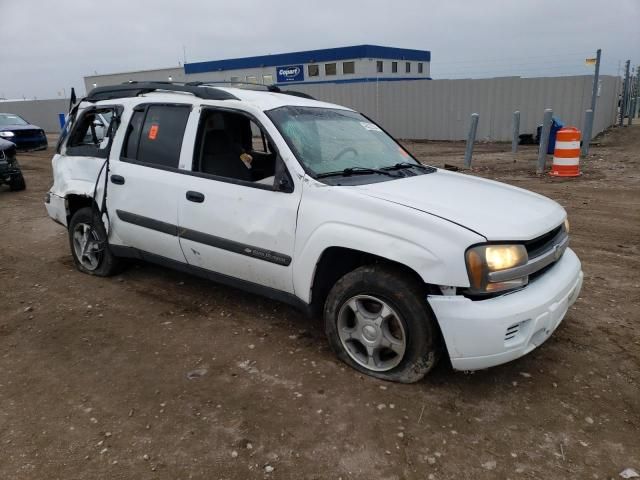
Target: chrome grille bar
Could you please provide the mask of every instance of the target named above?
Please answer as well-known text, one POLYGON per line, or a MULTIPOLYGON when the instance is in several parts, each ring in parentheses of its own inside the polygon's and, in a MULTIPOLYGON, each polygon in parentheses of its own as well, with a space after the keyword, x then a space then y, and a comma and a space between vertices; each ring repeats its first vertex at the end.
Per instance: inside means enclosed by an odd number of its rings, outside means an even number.
POLYGON ((543 253, 531 259, 524 265, 512 268, 489 273, 487 278, 491 282, 502 282, 531 275, 538 271, 559 260, 568 246, 569 242, 569 236, 565 235, 555 244, 549 249, 543 253))

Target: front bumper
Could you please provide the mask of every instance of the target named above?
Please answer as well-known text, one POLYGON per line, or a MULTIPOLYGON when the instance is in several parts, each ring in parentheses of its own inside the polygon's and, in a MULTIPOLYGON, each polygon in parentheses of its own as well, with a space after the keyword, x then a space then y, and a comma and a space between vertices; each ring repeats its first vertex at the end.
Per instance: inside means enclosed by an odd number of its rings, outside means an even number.
POLYGON ((505 363, 525 355, 543 343, 555 330, 579 295, 583 278, 580 261, 572 249, 567 249, 561 259, 550 269, 521 290, 490 299, 474 301, 462 296, 429 296, 428 301, 438 321, 454 368, 458 370, 477 370, 505 363))
POLYGON ((46 137, 32 137, 10 139, 15 144, 18 151, 30 151, 43 150, 48 148, 48 141, 46 137))
POLYGON ((48 148, 48 140, 46 134, 33 133, 35 134, 24 134, 26 135, 19 134, 12 137, 0 137, 4 140, 12 142, 18 151, 42 150, 48 148))

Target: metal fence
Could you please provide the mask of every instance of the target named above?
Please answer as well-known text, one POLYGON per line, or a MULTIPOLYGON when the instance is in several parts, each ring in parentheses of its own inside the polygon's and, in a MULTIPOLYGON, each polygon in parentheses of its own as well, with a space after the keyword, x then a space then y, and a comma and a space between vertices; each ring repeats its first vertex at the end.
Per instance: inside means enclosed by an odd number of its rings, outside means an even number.
MULTIPOLYGON (((592 76, 531 78, 505 77, 482 79, 405 81, 334 84, 296 85, 290 88, 311 94, 318 99, 351 107, 374 119, 395 136, 402 139, 462 140, 467 137, 472 113, 480 113, 476 137, 481 140, 510 141, 512 136, 513 111, 520 110, 520 133, 533 133, 542 120, 544 109, 549 108, 566 124, 583 129, 584 113, 591 105, 592 76)), ((16 113, 49 132, 59 132, 58 114, 68 109, 68 99, 0 102, 0 112, 16 113)), ((599 93, 593 131, 593 136, 615 123, 618 111, 618 101, 621 90, 621 79, 613 76, 601 76, 599 93)))
MULTIPOLYGON (((295 85, 290 88, 311 94, 318 99, 351 107, 374 119, 396 137, 408 139, 451 140, 462 140, 467 137, 472 113, 480 113, 477 136, 479 140, 510 141, 512 136, 513 111, 520 110, 520 133, 535 133, 537 125, 542 123, 544 108, 552 108, 555 116, 561 119, 565 124, 583 128, 585 110, 590 107, 593 77, 588 76, 530 78, 506 77, 482 79, 376 82, 348 84, 338 84, 295 85)), ((615 123, 621 80, 616 76, 601 76, 596 115, 593 130, 593 136, 615 123)))

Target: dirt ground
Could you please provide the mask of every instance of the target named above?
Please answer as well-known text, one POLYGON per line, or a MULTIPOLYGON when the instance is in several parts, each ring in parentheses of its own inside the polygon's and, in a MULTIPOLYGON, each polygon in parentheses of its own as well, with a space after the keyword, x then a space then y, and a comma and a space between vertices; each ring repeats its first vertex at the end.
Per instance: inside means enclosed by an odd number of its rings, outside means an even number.
MULTIPOLYGON (((572 228, 572 245, 582 260, 586 279, 581 297, 552 338, 528 356, 503 366, 468 374, 453 371, 445 361, 421 383, 410 385, 389 384, 365 377, 339 363, 327 347, 320 325, 287 306, 163 268, 139 263, 113 279, 94 278, 77 272, 72 264, 65 230, 47 218, 42 199, 51 183, 50 151, 20 155, 28 190, 16 193, 0 187, 0 479, 349 479, 618 478, 623 468, 640 468, 640 126, 609 131, 582 164, 583 175, 573 180, 535 176, 535 147, 523 147, 514 161, 507 144, 477 145, 473 173, 540 192, 560 202, 568 211, 572 228)), ((425 163, 462 165, 463 143, 406 143, 425 163)))

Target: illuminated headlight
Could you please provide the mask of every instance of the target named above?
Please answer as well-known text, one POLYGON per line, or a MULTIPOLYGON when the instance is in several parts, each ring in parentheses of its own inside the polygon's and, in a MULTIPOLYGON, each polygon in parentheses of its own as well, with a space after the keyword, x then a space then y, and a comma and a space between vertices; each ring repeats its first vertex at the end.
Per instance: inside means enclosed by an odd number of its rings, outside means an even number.
POLYGON ((567 217, 566 219, 565 217, 564 224, 564 229, 568 235, 570 232, 570 224, 567 217))
POLYGON ((15 134, 13 132, 9 131, 0 131, 0 137, 10 138, 15 136, 15 134))
POLYGON ((475 246, 467 250, 466 255, 466 261, 471 287, 471 293, 484 294, 502 291, 520 287, 528 284, 528 276, 507 280, 509 281, 492 282, 488 279, 490 273, 513 268, 525 265, 528 261, 528 256, 525 246, 516 244, 510 245, 493 244, 475 246))

